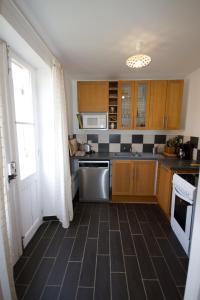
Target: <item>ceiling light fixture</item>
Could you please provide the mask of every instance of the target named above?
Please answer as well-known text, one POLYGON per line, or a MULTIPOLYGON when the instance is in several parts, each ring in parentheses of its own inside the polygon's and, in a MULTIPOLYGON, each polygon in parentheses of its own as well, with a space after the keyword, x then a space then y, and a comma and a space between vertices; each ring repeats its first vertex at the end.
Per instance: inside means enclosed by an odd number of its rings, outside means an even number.
POLYGON ((143 54, 138 54, 133 56, 132 56, 127 59, 126 61, 126 65, 131 68, 141 68, 146 66, 150 64, 151 60, 151 57, 147 55, 143 54))

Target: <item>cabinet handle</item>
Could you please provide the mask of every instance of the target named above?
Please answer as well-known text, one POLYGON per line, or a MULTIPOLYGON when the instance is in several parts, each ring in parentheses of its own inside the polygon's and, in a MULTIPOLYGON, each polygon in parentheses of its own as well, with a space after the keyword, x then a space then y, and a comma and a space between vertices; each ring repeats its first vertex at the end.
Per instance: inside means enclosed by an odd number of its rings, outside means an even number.
POLYGON ((165 127, 165 116, 163 116, 163 130, 165 127))
POLYGON ((168 126, 168 116, 166 116, 166 129, 168 126))

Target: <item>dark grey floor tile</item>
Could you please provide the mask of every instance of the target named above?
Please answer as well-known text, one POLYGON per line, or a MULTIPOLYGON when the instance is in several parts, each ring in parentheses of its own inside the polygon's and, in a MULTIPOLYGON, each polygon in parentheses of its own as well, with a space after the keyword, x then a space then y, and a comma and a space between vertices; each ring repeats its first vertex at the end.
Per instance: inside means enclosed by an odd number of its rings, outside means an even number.
POLYGON ((77 298, 75 299, 80 300, 93 300, 93 288, 80 288, 79 286, 78 291, 77 298))
POLYGON ((81 273, 79 286, 90 287, 94 286, 94 281, 96 262, 97 243, 97 239, 87 239, 84 256, 81 273))
POLYGON ((45 251, 47 248, 50 241, 49 239, 41 239, 39 243, 29 260, 26 264, 19 276, 17 280, 17 283, 20 284, 29 284, 31 280, 33 277, 34 273, 38 267, 39 264, 45 251))
POLYGON ((147 219, 144 213, 143 209, 143 205, 137 204, 136 204, 134 208, 136 216, 139 222, 147 222, 147 219))
POLYGON ((166 216, 163 212, 159 205, 154 205, 154 206, 152 205, 151 211, 152 210, 154 214, 157 219, 157 220, 159 223, 168 222, 168 220, 166 216))
POLYGON ((186 279, 186 273, 180 263, 178 259, 174 253, 167 239, 158 239, 158 242, 161 249, 163 253, 165 259, 177 285, 185 285, 186 279))
POLYGON ((180 295, 182 299, 184 298, 185 288, 186 287, 178 287, 178 290, 180 295))
POLYGON ((117 210, 117 206, 115 204, 114 206, 110 206, 109 214, 110 222, 110 230, 119 230, 118 214, 117 210))
POLYGON ((155 238, 149 225, 149 223, 141 223, 140 225, 146 241, 147 247, 151 256, 162 256, 162 254, 157 242, 157 240, 155 238))
POLYGON ((49 258, 44 258, 41 263, 30 285, 24 297, 24 300, 38 300, 40 297, 42 293, 48 276, 53 264, 54 260, 55 259, 49 258))
POLYGON ((30 256, 33 252, 39 241, 44 234, 47 229, 48 225, 49 227, 50 222, 44 222, 38 229, 35 234, 31 240, 25 248, 23 252, 23 256, 30 256))
POLYGON ((63 239, 66 232, 66 229, 63 228, 61 224, 59 224, 59 226, 53 238, 52 239, 50 244, 46 252, 45 251, 45 256, 48 257, 56 257, 59 250, 62 239, 63 239))
POLYGON ((133 210, 128 210, 127 212, 128 214, 128 218, 131 230, 131 233, 134 234, 141 234, 141 230, 135 214, 135 211, 133 210))
POLYGON ((131 234, 129 227, 129 224, 125 222, 121 222, 123 223, 120 223, 120 228, 122 241, 123 253, 125 255, 135 255, 135 250, 131 234))
POLYGON ((119 300, 128 300, 128 295, 127 286, 126 282, 125 275, 124 273, 113 273, 111 274, 112 288, 112 299, 119 300))
POLYGON ((126 208, 124 204, 119 204, 117 205, 119 220, 121 222, 126 222, 128 221, 127 217, 126 208))
POLYGON ((159 284, 159 281, 155 280, 144 280, 144 283, 147 296, 148 300, 162 300, 162 299, 164 300, 164 298, 161 288, 159 284))
POLYGON ((45 231, 43 236, 42 237, 47 239, 51 239, 55 233, 60 223, 58 222, 60 221, 51 221, 46 231, 45 231))
POLYGON ((77 236, 74 243, 72 251, 70 258, 71 261, 80 261, 82 260, 84 248, 87 234, 88 227, 86 226, 80 226, 77 233, 77 236))
POLYGON ((185 271, 186 273, 188 270, 189 258, 187 257, 180 257, 179 260, 185 271))
POLYGON ((94 300, 110 300, 110 260, 109 256, 97 256, 97 265, 96 272, 95 291, 94 300))
POLYGON ((68 237, 75 237, 77 232, 78 228, 82 215, 83 211, 83 207, 82 206, 78 206, 75 211, 74 214, 73 222, 72 220, 70 223, 70 225, 66 232, 65 236, 68 237))
POLYGON ((43 294, 41 298, 41 300, 57 300, 60 289, 60 287, 52 286, 46 286, 43 294))
POLYGON ((175 285, 174 280, 173 280, 166 264, 164 258, 160 257, 153 257, 153 262, 156 269, 157 275, 158 273, 158 278, 160 282, 162 290, 166 299, 167 300, 174 300, 181 299, 181 298, 175 285))
POLYGON ((22 299, 26 291, 26 289, 29 287, 26 285, 15 285, 16 292, 17 296, 17 299, 20 300, 22 299))
POLYGON ((98 237, 99 223, 99 205, 96 205, 93 209, 91 213, 90 226, 89 224, 88 237, 91 238, 96 238, 98 237))
POLYGON ((128 285, 130 300, 146 300, 146 298, 141 276, 138 263, 136 256, 125 256, 125 262, 126 270, 128 285))
POLYGON ((100 222, 99 227, 99 231, 98 248, 98 254, 109 254, 109 223, 107 222, 100 222))
POLYGON ((124 272, 124 265, 122 251, 121 243, 120 232, 118 231, 110 231, 110 238, 111 256, 111 272, 124 272))
POLYGON ((104 222, 109 221, 109 206, 108 204, 104 204, 104 202, 101 206, 100 211, 100 221, 104 222))
POLYGON ((74 242, 74 239, 72 238, 64 238, 61 244, 61 246, 57 257, 55 263, 52 268, 50 276, 48 282, 49 285, 61 285, 63 278, 67 265, 69 256, 71 252, 72 247, 74 242))
POLYGON ((153 233, 154 237, 158 237, 165 238, 166 236, 163 230, 162 229, 162 228, 159 223, 155 221, 156 222, 151 222, 150 220, 149 225, 153 233))
POLYGON ((78 285, 78 281, 80 272, 81 263, 77 262, 69 262, 68 265, 64 280, 61 290, 59 300, 74 300, 76 295, 78 285))
POLYGON ((91 216, 91 212, 92 208, 91 205, 87 204, 85 204, 84 210, 82 214, 82 216, 80 221, 80 225, 89 225, 90 220, 91 216))
POLYGON ((17 262, 14 267, 14 279, 16 279, 19 274, 22 270, 24 266, 28 260, 28 258, 26 257, 21 256, 17 262))
POLYGON ((177 256, 182 257, 187 257, 186 254, 177 238, 171 228, 171 226, 169 222, 164 222, 166 223, 162 223, 161 225, 169 241, 175 252, 177 256))
POLYGON ((134 235, 133 237, 136 249, 136 251, 143 279, 155 279, 156 277, 156 276, 151 259, 150 258, 148 251, 146 247, 144 239, 142 235, 134 235))

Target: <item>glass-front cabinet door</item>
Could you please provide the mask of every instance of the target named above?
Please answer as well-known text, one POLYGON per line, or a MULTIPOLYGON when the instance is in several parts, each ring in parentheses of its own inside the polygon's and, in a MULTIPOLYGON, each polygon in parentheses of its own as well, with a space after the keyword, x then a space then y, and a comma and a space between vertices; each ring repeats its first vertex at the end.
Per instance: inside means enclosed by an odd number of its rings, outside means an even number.
POLYGON ((118 128, 121 129, 132 129, 133 127, 133 98, 134 82, 132 81, 119 81, 119 92, 118 97, 119 109, 118 124, 118 128))
POLYGON ((149 95, 150 91, 149 82, 147 81, 136 81, 135 84, 135 92, 134 111, 134 128, 139 129, 146 129, 148 128, 148 124, 149 104, 149 95))

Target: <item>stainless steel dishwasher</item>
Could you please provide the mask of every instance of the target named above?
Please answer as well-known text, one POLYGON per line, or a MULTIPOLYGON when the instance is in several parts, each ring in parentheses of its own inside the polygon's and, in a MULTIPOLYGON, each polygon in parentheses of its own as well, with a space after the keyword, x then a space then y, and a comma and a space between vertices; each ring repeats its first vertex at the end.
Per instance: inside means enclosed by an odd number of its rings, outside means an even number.
POLYGON ((79 161, 79 200, 83 202, 92 202, 109 201, 109 161, 79 161))

